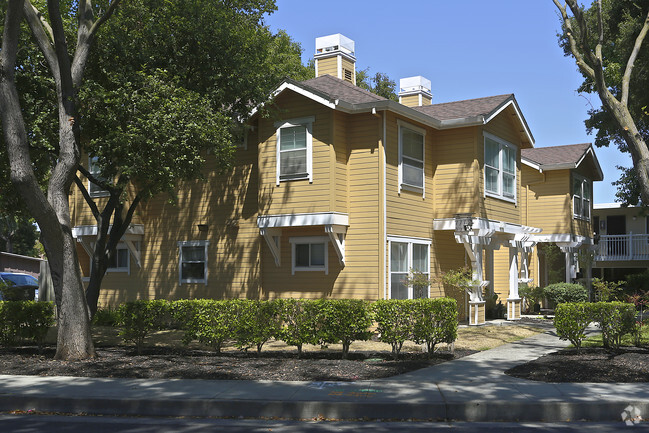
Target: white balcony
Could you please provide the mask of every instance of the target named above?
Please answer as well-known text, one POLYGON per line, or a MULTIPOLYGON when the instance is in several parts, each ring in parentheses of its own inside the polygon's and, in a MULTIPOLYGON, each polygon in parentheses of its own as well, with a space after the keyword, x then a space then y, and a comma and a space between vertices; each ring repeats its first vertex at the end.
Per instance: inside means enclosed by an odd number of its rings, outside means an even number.
POLYGON ((595 261, 622 261, 649 260, 649 234, 629 234, 625 235, 604 235, 600 236, 599 241, 596 247, 595 256, 595 261))

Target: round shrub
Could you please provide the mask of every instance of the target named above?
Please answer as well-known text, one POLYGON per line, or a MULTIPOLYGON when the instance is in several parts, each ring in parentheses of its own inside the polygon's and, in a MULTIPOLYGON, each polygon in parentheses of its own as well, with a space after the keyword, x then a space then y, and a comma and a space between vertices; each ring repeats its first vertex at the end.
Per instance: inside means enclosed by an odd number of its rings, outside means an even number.
POLYGON ((548 286, 543 289, 544 296, 552 303, 556 305, 569 302, 575 303, 588 301, 588 293, 586 288, 580 284, 562 283, 556 283, 548 286))

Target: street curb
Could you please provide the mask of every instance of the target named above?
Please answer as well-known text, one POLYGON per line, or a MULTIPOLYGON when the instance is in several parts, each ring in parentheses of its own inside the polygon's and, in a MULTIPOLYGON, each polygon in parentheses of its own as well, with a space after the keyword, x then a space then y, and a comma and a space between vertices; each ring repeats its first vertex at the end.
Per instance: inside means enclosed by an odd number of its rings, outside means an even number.
POLYGON ((649 401, 604 401, 582 402, 558 401, 525 402, 511 401, 477 401, 444 403, 370 402, 291 401, 265 400, 164 399, 77 398, 41 396, 5 396, 0 396, 0 412, 19 411, 54 412, 97 415, 113 415, 167 417, 279 418, 294 419, 332 419, 403 420, 408 419, 441 421, 446 420, 473 422, 515 421, 526 422, 609 421, 620 421, 626 406, 631 405, 644 414, 649 413, 649 401))

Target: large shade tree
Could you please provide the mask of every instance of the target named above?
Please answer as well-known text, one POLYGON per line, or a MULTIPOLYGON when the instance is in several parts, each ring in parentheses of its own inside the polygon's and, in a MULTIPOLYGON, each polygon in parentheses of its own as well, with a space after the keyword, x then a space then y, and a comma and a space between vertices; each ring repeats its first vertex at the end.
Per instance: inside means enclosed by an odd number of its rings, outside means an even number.
POLYGON ((263 15, 275 9, 273 0, 155 2, 107 0, 102 2, 48 0, 46 4, 20 0, 13 0, 0 6, 4 15, 0 61, 0 106, 4 145, 3 160, 13 186, 10 192, 0 177, 0 187, 12 196, 7 203, 19 196, 40 227, 53 278, 58 316, 57 359, 79 359, 95 356, 89 329, 89 315, 72 234, 68 196, 73 182, 86 189, 78 173, 88 177, 110 193, 107 203, 101 209, 86 192, 88 203, 101 228, 109 224, 114 232, 104 233, 106 242, 94 257, 104 262, 128 222, 137 203, 156 193, 167 189, 179 179, 197 177, 206 150, 219 150, 217 157, 227 166, 233 124, 264 96, 286 71, 297 71, 293 77, 300 78, 299 47, 283 33, 272 35, 263 25, 263 15), (96 158, 101 176, 93 176, 80 162, 82 153, 96 158), (172 156, 190 150, 183 165, 172 156), (135 193, 127 197, 126 185, 135 193), (162 152, 171 154, 167 159, 161 157, 162 152))
POLYGON ((165 0, 130 0, 122 4, 99 37, 89 62, 85 86, 80 96, 82 111, 82 142, 84 153, 93 158, 93 170, 83 163, 75 180, 97 222, 97 231, 86 295, 91 314, 96 312, 101 283, 118 243, 129 226, 138 204, 159 193, 173 194, 179 181, 199 178, 206 155, 217 160, 217 167, 227 171, 233 148, 233 140, 243 129, 241 122, 253 108, 265 100, 283 77, 302 79, 308 72, 301 62, 301 48, 283 32, 273 34, 263 23, 264 15, 274 11, 274 2, 269 0, 216 2, 211 0, 192 0, 181 2, 169 2, 165 0), (98 199, 88 192, 84 177, 90 179, 108 198, 98 199))
POLYGON ((0 57, 0 112, 4 140, 10 165, 10 178, 30 213, 38 223, 42 234, 42 242, 49 260, 58 315, 57 359, 81 359, 94 356, 95 352, 90 333, 89 320, 74 241, 71 231, 68 195, 80 159, 80 144, 77 97, 90 51, 97 33, 119 4, 119 0, 111 1, 97 18, 92 2, 84 0, 65 5, 56 0, 49 0, 42 10, 28 0, 11 0, 4 4, 4 24, 0 57), (56 158, 52 163, 46 193, 41 188, 30 151, 30 134, 27 129, 16 82, 17 61, 24 21, 28 24, 33 40, 38 46, 54 83, 58 133, 56 158), (73 10, 76 20, 72 20, 76 37, 71 45, 66 34, 65 17, 62 11, 73 10))
POLYGON ((560 13, 562 25, 560 40, 566 54, 572 56, 585 79, 579 91, 596 93, 602 102, 601 108, 591 110, 586 125, 589 131, 597 130, 595 143, 599 146, 608 146, 610 142, 616 143, 621 151, 631 153, 633 167, 623 169, 621 179, 614 183, 618 186, 618 199, 635 205, 640 197, 644 204, 649 204, 649 150, 647 146, 649 135, 649 118, 646 113, 649 102, 649 43, 645 40, 649 29, 649 2, 628 0, 596 0, 587 9, 576 0, 552 0, 560 13))

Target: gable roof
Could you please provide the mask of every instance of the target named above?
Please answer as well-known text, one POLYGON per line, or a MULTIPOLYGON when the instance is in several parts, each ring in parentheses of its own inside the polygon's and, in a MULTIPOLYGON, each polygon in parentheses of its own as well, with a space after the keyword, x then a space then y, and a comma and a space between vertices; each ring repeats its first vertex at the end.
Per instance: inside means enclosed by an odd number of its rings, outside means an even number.
POLYGON ((593 149, 591 143, 581 143, 579 144, 543 147, 526 149, 521 149, 521 159, 523 163, 531 167, 540 171, 545 171, 565 169, 573 169, 579 167, 584 160, 591 155, 597 178, 593 180, 603 180, 603 174, 600 166, 593 149))
POLYGON ((381 97, 345 81, 329 75, 325 75, 301 82, 288 79, 282 82, 272 96, 275 97, 287 90, 291 90, 326 106, 330 108, 350 113, 392 111, 410 119, 437 129, 446 129, 470 126, 484 125, 505 109, 511 106, 515 112, 525 141, 529 142, 532 147, 534 143, 534 139, 513 95, 512 94, 445 103, 422 107, 408 107, 397 102, 381 97))
POLYGON ((513 94, 502 95, 480 98, 451 102, 414 107, 418 111, 440 120, 447 120, 470 117, 483 116, 487 117, 510 99, 513 98, 513 94))

